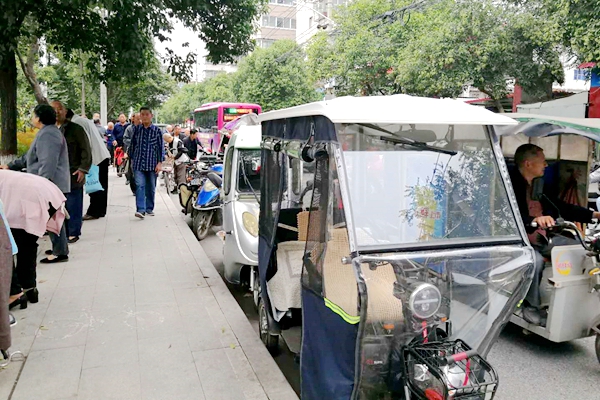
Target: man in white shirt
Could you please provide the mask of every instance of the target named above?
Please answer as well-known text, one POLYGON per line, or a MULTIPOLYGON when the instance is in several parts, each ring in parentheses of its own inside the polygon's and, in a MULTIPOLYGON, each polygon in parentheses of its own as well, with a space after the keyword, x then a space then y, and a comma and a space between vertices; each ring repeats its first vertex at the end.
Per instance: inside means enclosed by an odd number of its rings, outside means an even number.
POLYGON ((84 221, 97 219, 105 216, 107 211, 108 175, 109 164, 111 156, 94 122, 78 115, 74 115, 71 121, 76 124, 82 126, 86 133, 90 142, 92 153, 92 164, 99 166, 99 180, 104 190, 90 194, 90 205, 86 213, 83 217, 84 221))

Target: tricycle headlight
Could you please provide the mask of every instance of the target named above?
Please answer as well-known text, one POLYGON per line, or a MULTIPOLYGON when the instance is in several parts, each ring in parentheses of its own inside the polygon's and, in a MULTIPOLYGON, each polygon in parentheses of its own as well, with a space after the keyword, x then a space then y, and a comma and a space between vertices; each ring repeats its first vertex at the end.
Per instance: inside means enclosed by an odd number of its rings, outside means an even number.
POLYGON ((427 319, 433 317, 440 308, 442 299, 439 289, 433 285, 428 283, 422 283, 417 285, 415 289, 410 296, 409 301, 409 308, 415 316, 421 319, 427 319))
POLYGON ((242 217, 243 225, 247 232, 254 237, 257 237, 258 235, 259 230, 258 221, 257 217, 253 214, 249 212, 243 212, 242 217))

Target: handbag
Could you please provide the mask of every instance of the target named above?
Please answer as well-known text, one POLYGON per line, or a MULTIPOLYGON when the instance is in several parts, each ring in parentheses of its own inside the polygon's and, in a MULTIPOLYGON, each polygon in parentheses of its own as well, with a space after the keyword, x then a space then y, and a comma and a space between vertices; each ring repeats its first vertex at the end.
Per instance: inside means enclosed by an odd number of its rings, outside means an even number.
POLYGON ((92 165, 87 175, 86 174, 86 179, 84 188, 86 193, 90 194, 98 192, 104 190, 104 189, 99 181, 99 167, 96 165, 92 165))

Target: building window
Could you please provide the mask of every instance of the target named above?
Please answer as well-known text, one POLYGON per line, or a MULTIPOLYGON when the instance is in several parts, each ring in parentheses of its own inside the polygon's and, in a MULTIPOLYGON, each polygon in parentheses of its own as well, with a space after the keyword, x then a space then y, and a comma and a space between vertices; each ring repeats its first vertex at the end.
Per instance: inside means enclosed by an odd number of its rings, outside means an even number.
POLYGON ((268 48, 277 40, 273 39, 258 39, 257 42, 258 47, 263 48, 268 48))
POLYGON ((574 70, 574 80, 579 81, 586 81, 590 80, 590 71, 586 69, 578 69, 574 70))
POLYGON ((284 29, 296 29, 296 19, 272 16, 268 15, 264 15, 262 19, 262 27, 268 27, 284 29))

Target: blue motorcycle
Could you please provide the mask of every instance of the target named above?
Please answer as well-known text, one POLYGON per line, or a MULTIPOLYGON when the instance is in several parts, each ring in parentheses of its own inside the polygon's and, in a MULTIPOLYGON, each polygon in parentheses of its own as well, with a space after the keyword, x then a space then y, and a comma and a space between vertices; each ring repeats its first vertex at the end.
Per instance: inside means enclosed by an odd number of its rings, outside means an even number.
POLYGON ((192 228, 199 241, 206 238, 212 226, 218 226, 222 225, 222 218, 220 190, 222 185, 223 164, 217 164, 210 167, 205 176, 204 182, 201 186, 192 208, 192 228))

